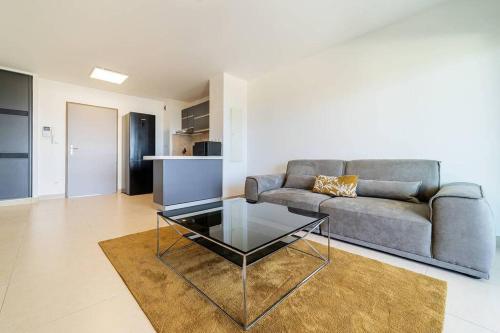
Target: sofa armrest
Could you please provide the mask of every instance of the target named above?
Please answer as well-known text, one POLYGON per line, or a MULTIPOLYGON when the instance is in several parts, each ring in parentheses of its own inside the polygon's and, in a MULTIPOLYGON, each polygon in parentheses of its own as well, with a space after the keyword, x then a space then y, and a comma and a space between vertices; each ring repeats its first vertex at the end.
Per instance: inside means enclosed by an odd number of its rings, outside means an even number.
POLYGON ((285 178, 285 174, 275 174, 271 175, 250 176, 246 178, 245 187, 245 196, 248 202, 258 202, 259 194, 266 191, 279 188, 283 186, 285 178))
POLYGON ((493 216, 490 208, 479 185, 470 183, 452 183, 442 187, 430 201, 432 228, 432 249, 433 257, 439 260, 466 267, 488 274, 494 259, 496 244, 493 216))

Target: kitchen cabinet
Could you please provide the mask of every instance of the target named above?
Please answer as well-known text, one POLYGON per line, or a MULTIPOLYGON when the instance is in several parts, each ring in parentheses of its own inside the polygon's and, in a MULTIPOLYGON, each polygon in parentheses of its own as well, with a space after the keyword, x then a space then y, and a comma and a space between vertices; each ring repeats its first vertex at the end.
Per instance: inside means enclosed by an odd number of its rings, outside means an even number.
POLYGON ((182 126, 182 130, 186 131, 201 132, 209 130, 209 100, 200 104, 182 110, 181 114, 182 126))
POLYGON ((209 102, 207 101, 205 102, 195 106, 194 115, 194 132, 207 131, 208 131, 209 127, 209 102))
POLYGON ((194 111, 191 106, 190 108, 189 108, 182 110, 181 116, 182 126, 182 130, 189 130, 194 128, 194 111))

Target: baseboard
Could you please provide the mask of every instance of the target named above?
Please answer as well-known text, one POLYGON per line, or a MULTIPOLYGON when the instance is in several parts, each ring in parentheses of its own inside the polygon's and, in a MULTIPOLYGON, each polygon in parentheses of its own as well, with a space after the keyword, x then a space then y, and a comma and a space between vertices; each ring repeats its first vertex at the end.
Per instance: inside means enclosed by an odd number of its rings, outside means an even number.
POLYGON ((65 193, 60 193, 62 194, 54 194, 42 195, 34 197, 27 198, 13 199, 4 200, 0 200, 0 206, 9 206, 16 205, 31 204, 41 200, 63 199, 65 198, 65 193))
POLYGON ((45 200, 60 199, 64 199, 66 197, 64 192, 59 194, 55 194, 41 195, 36 198, 39 200, 45 200))
POLYGON ((230 199, 239 198, 243 198, 246 196, 243 194, 239 194, 241 195, 236 195, 225 197, 223 197, 223 200, 230 199))
POLYGON ((30 204, 37 201, 37 198, 19 198, 21 199, 16 199, 0 200, 0 206, 6 206, 19 205, 30 204))

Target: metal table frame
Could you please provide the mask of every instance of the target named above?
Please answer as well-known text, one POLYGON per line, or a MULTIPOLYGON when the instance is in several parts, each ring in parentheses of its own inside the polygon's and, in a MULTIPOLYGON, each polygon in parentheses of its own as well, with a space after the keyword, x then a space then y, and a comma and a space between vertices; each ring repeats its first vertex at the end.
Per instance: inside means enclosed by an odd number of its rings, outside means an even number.
POLYGON ((247 253, 236 250, 228 246, 223 243, 209 238, 185 227, 166 217, 157 214, 157 256, 160 261, 166 265, 180 277, 196 290, 207 300, 219 309, 234 323, 246 331, 267 315, 277 306, 313 276, 330 263, 330 221, 329 217, 313 222, 299 229, 289 233, 271 242, 261 246, 247 253), (243 321, 239 321, 220 306, 185 276, 177 270, 162 257, 168 254, 185 250, 195 244, 201 245, 191 240, 191 243, 173 251, 170 250, 182 239, 189 239, 175 227, 179 226, 194 234, 216 244, 241 256, 243 261, 242 266, 237 265, 226 258, 222 257, 241 269, 243 296, 242 309, 243 321), (271 305, 258 315, 255 319, 248 321, 247 295, 247 270, 250 266, 276 252, 286 248, 294 250, 322 260, 322 264, 310 273, 271 305), (324 256, 307 241, 306 237, 319 227, 327 220, 328 255, 324 256), (163 251, 160 250, 160 219, 162 219, 178 233, 180 237, 176 240, 163 251), (247 257, 254 253, 278 242, 290 236, 295 236, 297 239, 250 264, 247 265, 247 257), (315 254, 312 254, 290 246, 299 240, 303 240, 315 254), (304 230, 306 232, 301 236, 296 235, 304 230))

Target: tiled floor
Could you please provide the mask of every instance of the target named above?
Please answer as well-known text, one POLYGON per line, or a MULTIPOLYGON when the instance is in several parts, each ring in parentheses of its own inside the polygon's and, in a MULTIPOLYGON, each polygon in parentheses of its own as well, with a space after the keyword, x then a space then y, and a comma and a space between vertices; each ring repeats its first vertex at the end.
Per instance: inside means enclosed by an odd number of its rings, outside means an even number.
MULTIPOLYGON (((151 229, 156 226, 155 212, 150 195, 131 197, 118 194, 114 195, 65 200, 61 199, 40 201, 34 204, 0 207, 0 332, 154 332, 153 328, 113 268, 97 245, 97 241, 151 229)), ((332 246, 348 251, 448 281, 448 293, 445 328, 445 332, 500 332, 500 256, 497 257, 492 278, 488 281, 472 279, 461 275, 352 245, 334 241, 332 246)), ((325 243, 325 237, 311 236, 315 240, 325 243)))

